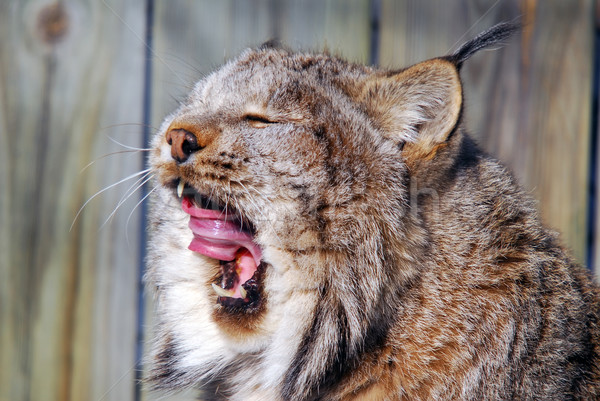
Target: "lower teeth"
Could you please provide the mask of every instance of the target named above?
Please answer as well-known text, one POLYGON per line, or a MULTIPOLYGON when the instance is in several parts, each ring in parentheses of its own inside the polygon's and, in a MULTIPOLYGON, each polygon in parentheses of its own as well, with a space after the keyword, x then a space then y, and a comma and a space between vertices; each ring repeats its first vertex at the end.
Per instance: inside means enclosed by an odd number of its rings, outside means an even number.
POLYGON ((213 283, 212 282, 212 287, 213 289, 217 294, 218 295, 222 297, 233 297, 234 293, 234 291, 232 290, 227 290, 213 283))
MULTIPOLYGON (((223 288, 214 283, 211 283, 212 287, 216 294, 221 297, 226 297, 230 298, 234 296, 234 290, 231 289, 229 290, 223 288)), ((241 299, 246 299, 247 297, 247 291, 242 287, 244 286, 240 286, 240 291, 241 299)))

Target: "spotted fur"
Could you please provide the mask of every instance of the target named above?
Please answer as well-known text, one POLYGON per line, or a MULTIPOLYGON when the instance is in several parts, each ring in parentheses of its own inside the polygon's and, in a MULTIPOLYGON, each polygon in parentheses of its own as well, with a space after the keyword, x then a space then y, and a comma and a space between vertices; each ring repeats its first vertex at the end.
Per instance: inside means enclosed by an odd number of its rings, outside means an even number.
POLYGON ((294 53, 271 45, 247 51, 198 83, 177 111, 167 117, 154 141, 151 162, 158 181, 152 205, 147 282, 157 296, 157 322, 150 380, 158 389, 199 388, 205 400, 538 400, 597 399, 599 395, 599 292, 586 270, 573 261, 552 232, 542 227, 533 203, 503 166, 480 151, 461 127, 462 93, 458 67, 474 52, 505 39, 516 27, 503 23, 464 45, 457 53, 397 71, 355 65, 326 54, 294 53), (192 237, 173 187, 178 180, 238 211, 255 230, 254 240, 263 250, 262 307, 251 313, 227 311, 217 303, 211 288, 220 263, 186 249, 192 237), (164 135, 174 128, 193 132, 200 148, 186 160, 174 160, 164 135))

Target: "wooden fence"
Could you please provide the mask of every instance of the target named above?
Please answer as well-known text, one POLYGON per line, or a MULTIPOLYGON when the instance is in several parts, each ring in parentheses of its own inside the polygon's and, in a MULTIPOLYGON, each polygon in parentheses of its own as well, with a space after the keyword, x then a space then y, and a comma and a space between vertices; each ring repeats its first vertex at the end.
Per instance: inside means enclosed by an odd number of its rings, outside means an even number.
MULTIPOLYGON (((545 222, 561 231, 578 260, 600 267, 600 258, 595 251, 598 227, 594 220, 595 134, 595 38, 597 33, 596 4, 593 0, 183 0, 16 1, 0 0, 0 400, 100 400, 166 399, 135 386, 142 338, 147 334, 152 312, 149 301, 139 298, 144 236, 140 190, 135 192, 112 214, 140 176, 115 186, 110 186, 144 169, 144 152, 131 149, 145 147, 145 134, 152 133, 194 81, 246 47, 277 37, 294 49, 327 49, 354 61, 399 67, 450 52, 457 45, 497 22, 522 16, 524 31, 503 49, 476 55, 463 69, 466 101, 466 126, 484 147, 509 165, 527 189, 539 200, 545 222), (83 204, 85 208, 71 225, 83 204)), ((179 401, 190 394, 172 397, 179 401)))

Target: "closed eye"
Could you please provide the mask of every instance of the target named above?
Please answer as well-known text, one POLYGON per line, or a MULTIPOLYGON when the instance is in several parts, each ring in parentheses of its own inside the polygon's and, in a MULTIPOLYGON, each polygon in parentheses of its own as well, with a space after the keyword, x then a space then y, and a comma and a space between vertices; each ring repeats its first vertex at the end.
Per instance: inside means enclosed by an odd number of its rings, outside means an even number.
POLYGON ((252 114, 248 114, 244 116, 244 118, 252 127, 257 128, 264 128, 268 126, 269 125, 274 124, 277 122, 271 120, 266 117, 261 115, 252 114))

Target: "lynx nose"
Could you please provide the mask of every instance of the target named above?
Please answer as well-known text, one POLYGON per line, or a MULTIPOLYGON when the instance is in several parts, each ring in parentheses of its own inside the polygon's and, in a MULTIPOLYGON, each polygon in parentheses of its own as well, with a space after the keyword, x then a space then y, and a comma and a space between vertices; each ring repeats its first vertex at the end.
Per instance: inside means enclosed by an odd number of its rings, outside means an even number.
POLYGON ((179 163, 182 163, 186 161, 192 153, 202 149, 199 145, 196 136, 192 133, 183 129, 170 129, 166 135, 166 141, 171 147, 171 157, 179 163))

